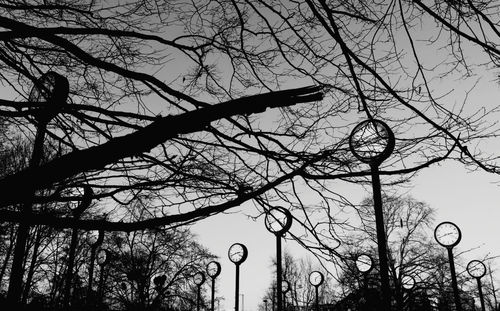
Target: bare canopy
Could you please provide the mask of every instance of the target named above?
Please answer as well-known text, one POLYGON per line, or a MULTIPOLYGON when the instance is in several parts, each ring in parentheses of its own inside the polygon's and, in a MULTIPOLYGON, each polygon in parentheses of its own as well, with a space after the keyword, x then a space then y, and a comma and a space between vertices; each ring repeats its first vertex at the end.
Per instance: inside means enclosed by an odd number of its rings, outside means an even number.
POLYGON ((500 6, 497 1, 358 1, 279 1, 275 0, 209 1, 129 1, 116 7, 112 2, 66 0, 60 1, 5 1, 0 4, 0 79, 5 90, 1 101, 3 170, 0 180, 0 218, 18 222, 22 216, 9 206, 21 204, 35 190, 33 217, 28 222, 54 226, 125 231, 190 223, 253 200, 266 208, 278 202, 305 212, 300 221, 320 244, 314 225, 307 220, 308 211, 315 208, 330 217, 330 211, 352 204, 331 186, 331 181, 365 182, 368 168, 351 155, 347 141, 351 129, 362 120, 374 117, 385 121, 396 135, 395 151, 380 170, 394 183, 407 181, 415 172, 446 159, 455 159, 472 168, 498 173, 496 158, 487 152, 487 142, 498 136, 498 126, 494 121, 498 108, 495 104, 469 102, 468 94, 482 83, 473 76, 498 62, 500 6), (47 128, 44 157, 39 167, 29 168, 9 154, 20 141, 33 141, 37 127, 36 113, 51 103, 28 102, 28 93, 38 77, 51 70, 68 78, 71 95, 47 128), (94 204, 80 220, 70 219, 62 209, 41 210, 42 203, 58 203, 80 198, 66 196, 67 189, 86 185, 92 187, 94 204), (148 210, 139 220, 122 222, 131 202, 143 202, 148 210), (304 203, 300 195, 305 192, 316 194, 317 201, 304 203), (447 79, 461 82, 460 88, 442 82, 447 79))

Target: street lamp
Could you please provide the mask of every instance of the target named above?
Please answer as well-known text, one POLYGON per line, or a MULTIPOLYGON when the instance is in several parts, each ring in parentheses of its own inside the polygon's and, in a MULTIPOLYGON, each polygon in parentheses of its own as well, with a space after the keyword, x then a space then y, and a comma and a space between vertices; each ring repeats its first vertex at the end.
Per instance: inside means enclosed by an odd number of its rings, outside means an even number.
POLYGON ((314 286, 315 288, 316 307, 316 311, 319 311, 319 291, 318 289, 320 285, 324 282, 324 277, 322 273, 318 271, 312 271, 309 275, 309 280, 310 284, 314 286))
POLYGON ((104 269, 105 265, 109 262, 110 258, 110 254, 108 250, 106 249, 100 249, 97 253, 97 262, 100 267, 99 290, 98 288, 99 296, 99 300, 101 305, 104 299, 104 269))
POLYGON ((434 232, 434 236, 436 240, 439 244, 447 249, 450 267, 454 297, 455 304, 458 311, 462 311, 458 289, 455 268, 453 254, 452 249, 460 242, 461 238, 461 232, 458 226, 451 222, 446 221, 441 223, 435 228, 434 232))
POLYGON ((408 275, 404 275, 401 279, 401 282, 402 288, 408 292, 409 309, 412 310, 413 301, 412 300, 412 290, 414 289, 416 282, 414 278, 412 276, 408 275))
POLYGON ((402 285, 403 289, 408 290, 406 291, 411 291, 415 286, 416 282, 414 278, 412 276, 408 275, 404 275, 402 278, 402 285))
POLYGON ((239 268, 241 264, 245 261, 248 255, 248 251, 245 245, 239 243, 235 243, 230 246, 228 252, 228 256, 231 262, 235 264, 236 269, 235 292, 235 311, 239 311, 239 268))
POLYGON ((197 286, 197 311, 201 310, 200 309, 201 288, 202 285, 205 281, 205 275, 201 272, 197 272, 194 276, 194 282, 197 286))
MULTIPOLYGON (((38 167, 43 155, 43 143, 47 125, 51 119, 55 117, 64 103, 65 105, 69 92, 69 84, 67 79, 61 75, 51 71, 49 71, 36 80, 29 94, 29 102, 36 103, 43 103, 43 106, 33 110, 33 113, 37 128, 35 140, 31 157, 28 168, 31 169, 38 167)), ((32 206, 34 194, 36 189, 31 189, 31 193, 21 207, 22 219, 19 223, 10 276, 7 300, 13 304, 17 304, 20 300, 21 296, 22 282, 24 274, 24 269, 23 265, 26 246, 29 233, 29 224, 22 220, 27 220, 31 218, 32 206)))
POLYGON ((90 246, 91 250, 89 268, 89 278, 87 292, 87 301, 90 302, 90 296, 92 291, 94 264, 96 253, 97 248, 101 245, 104 238, 104 231, 100 230, 93 230, 87 232, 86 237, 86 243, 90 246))
MULTIPOLYGON (((265 225, 268 231, 276 235, 276 268, 277 284, 282 284, 282 267, 281 244, 281 239, 284 234, 288 231, 291 226, 292 222, 292 215, 288 210, 280 206, 271 208, 266 214, 265 219, 265 225)), ((281 311, 283 304, 281 300, 282 294, 282 290, 278 285, 277 302, 277 310, 281 311)))
POLYGON ((362 255, 357 256, 355 262, 357 270, 363 274, 363 288, 365 297, 367 298, 368 276, 369 273, 373 267, 373 260, 370 255, 364 254, 360 254, 362 255))
MULTIPOLYGON (((74 260, 76 251, 78 235, 78 230, 75 228, 73 228, 69 252, 68 264, 66 276, 65 292, 64 299, 64 305, 65 309, 68 309, 71 292, 71 285, 72 281, 73 273, 74 260)), ((85 210, 90 206, 93 193, 92 188, 88 186, 76 188, 76 195, 81 198, 79 204, 75 204, 71 202, 68 205, 71 210, 72 214, 75 219, 78 219, 85 210)))
POLYGON ((484 297, 483 296, 481 283, 480 279, 486 274, 486 268, 482 261, 477 260, 473 260, 468 263, 467 268, 467 272, 473 277, 477 280, 477 284, 479 293, 479 295, 481 306, 482 311, 485 311, 484 297))
POLYGON ((215 280, 220 273, 221 271, 221 266, 219 262, 215 261, 212 261, 207 264, 206 271, 212 280, 211 297, 211 311, 214 311, 215 295, 215 280))
POLYGON ((355 263, 358 270, 360 272, 364 274, 367 274, 372 269, 373 265, 373 262, 372 257, 366 254, 360 254, 356 259, 355 263))
POLYGON ((359 123, 353 130, 349 138, 349 146, 351 151, 357 159, 370 165, 373 191, 373 200, 376 220, 377 240, 382 291, 382 304, 385 310, 391 310, 389 277, 388 272, 387 246, 384 225, 379 169, 379 165, 391 155, 395 145, 395 138, 393 133, 387 124, 382 121, 374 119, 370 119, 359 123))

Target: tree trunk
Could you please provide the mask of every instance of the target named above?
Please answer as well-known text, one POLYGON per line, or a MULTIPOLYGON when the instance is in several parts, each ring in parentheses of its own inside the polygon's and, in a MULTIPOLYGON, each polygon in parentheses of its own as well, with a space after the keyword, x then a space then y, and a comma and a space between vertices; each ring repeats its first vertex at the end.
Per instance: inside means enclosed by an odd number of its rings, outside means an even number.
POLYGON ((12 251, 15 244, 17 229, 16 231, 16 226, 12 224, 10 227, 10 243, 5 255, 5 259, 0 272, 0 289, 2 286, 2 281, 9 262, 12 251))
POLYGON ((34 229, 36 230, 35 239, 34 243, 32 256, 28 273, 23 293, 22 300, 22 304, 26 303, 29 293, 32 281, 36 266, 36 264, 38 257, 38 251, 41 244, 42 230, 41 226, 38 226, 34 229))

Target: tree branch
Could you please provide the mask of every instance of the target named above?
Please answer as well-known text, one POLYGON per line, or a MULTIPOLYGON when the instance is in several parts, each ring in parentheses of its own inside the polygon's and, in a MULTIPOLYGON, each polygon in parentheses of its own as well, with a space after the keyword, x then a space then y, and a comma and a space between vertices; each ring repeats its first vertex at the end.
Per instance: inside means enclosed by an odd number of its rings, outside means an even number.
POLYGON ((0 180, 0 188, 4 194, 0 198, 0 207, 20 202, 30 193, 36 190, 46 188, 56 183, 80 173, 104 169, 106 165, 112 164, 121 159, 140 155, 149 151, 160 144, 179 135, 202 131, 212 122, 220 119, 229 118, 236 115, 245 115, 262 112, 269 108, 283 107, 296 104, 321 100, 323 96, 321 85, 281 91, 251 96, 229 101, 219 104, 173 116, 161 117, 156 121, 145 127, 130 134, 112 139, 106 143, 86 149, 75 151, 35 168, 28 169, 6 177, 0 180))

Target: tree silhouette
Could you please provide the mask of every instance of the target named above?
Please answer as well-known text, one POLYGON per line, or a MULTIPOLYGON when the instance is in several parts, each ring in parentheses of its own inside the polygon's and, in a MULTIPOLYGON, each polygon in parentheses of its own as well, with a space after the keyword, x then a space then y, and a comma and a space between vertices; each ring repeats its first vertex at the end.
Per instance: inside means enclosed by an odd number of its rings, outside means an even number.
POLYGON ((178 227, 253 201, 266 208, 278 204, 297 211, 295 223, 304 227, 303 233, 290 233, 318 256, 340 255, 320 237, 350 229, 348 221, 335 218, 331 212, 354 207, 335 184, 343 182, 362 184, 369 181, 369 170, 350 153, 347 142, 350 130, 363 119, 378 118, 389 124, 396 136, 395 151, 379 170, 386 184, 404 183, 423 168, 448 159, 459 161, 469 168, 499 173, 497 157, 489 151, 489 142, 498 136, 497 103, 475 103, 472 94, 490 86, 489 81, 498 79, 495 65, 499 64, 499 1, 465 0, 408 1, 242 0, 163 1, 133 0, 119 6, 103 1, 50 0, 19 1, 0 2, 0 80, 2 84, 0 119, 7 130, 1 150, 12 153, 18 145, 14 135, 32 143, 44 112, 55 116, 46 126, 45 155, 38 167, 19 166, 5 160, 6 170, 0 173, 0 220, 61 228, 96 229, 131 232, 135 230, 178 227), (39 77, 51 71, 69 79, 69 98, 64 106, 30 100, 29 92, 39 77), (79 220, 58 209, 43 210, 45 202, 58 206, 79 198, 66 196, 69 188, 91 186, 93 205, 79 220), (132 206, 146 197, 149 203, 141 218, 123 218, 131 213, 132 206), (32 213, 21 213, 16 207, 33 203, 32 213))
MULTIPOLYGON (((68 77, 71 96, 47 129, 51 147, 60 155, 35 168, 4 175, 0 184, 5 193, 0 202, 3 207, 24 201, 22 195, 38 189, 53 189, 48 194, 35 196, 35 203, 65 200, 60 195, 61 188, 87 184, 96 189, 95 199, 119 203, 122 207, 143 193, 156 197, 158 203, 151 209, 168 211, 168 215, 156 216, 129 224, 115 222, 109 213, 108 221, 62 219, 49 215, 38 215, 28 221, 55 226, 128 231, 189 222, 220 212, 267 193, 281 185, 286 189, 298 178, 312 181, 311 190, 324 190, 316 181, 366 176, 348 152, 345 142, 347 130, 362 119, 375 116, 388 122, 397 136, 396 153, 384 174, 402 174, 403 180, 420 169, 447 158, 453 158, 472 166, 496 173, 496 164, 488 154, 466 148, 478 140, 496 136, 495 123, 488 123, 488 110, 471 110, 448 107, 447 99, 434 93, 442 76, 464 77, 483 66, 466 58, 466 53, 481 53, 495 61, 497 52, 492 40, 496 6, 477 1, 455 2, 438 1, 430 6, 419 1, 383 1, 379 3, 308 1, 301 3, 282 1, 204 1, 195 4, 134 1, 119 8, 102 3, 67 1, 0 4, 3 52, 0 56, 4 85, 21 100, 3 99, 0 113, 11 127, 31 140, 37 108, 51 104, 26 102, 27 91, 38 77, 49 69, 68 77), (483 30, 487 40, 462 28, 460 22, 486 22, 490 30, 483 30), (444 51, 439 63, 424 57, 421 42, 425 42, 433 49, 444 51), (422 31, 417 24, 430 21, 438 22, 429 32, 422 31), (280 91, 284 86, 318 84, 319 86, 280 91), (447 29, 452 45, 434 33, 447 29), (279 109, 256 116, 250 115, 274 107, 279 109)), ((3 220, 18 221, 21 215, 3 208, 0 214, 3 220)), ((286 198, 296 205, 297 199, 286 198)))

